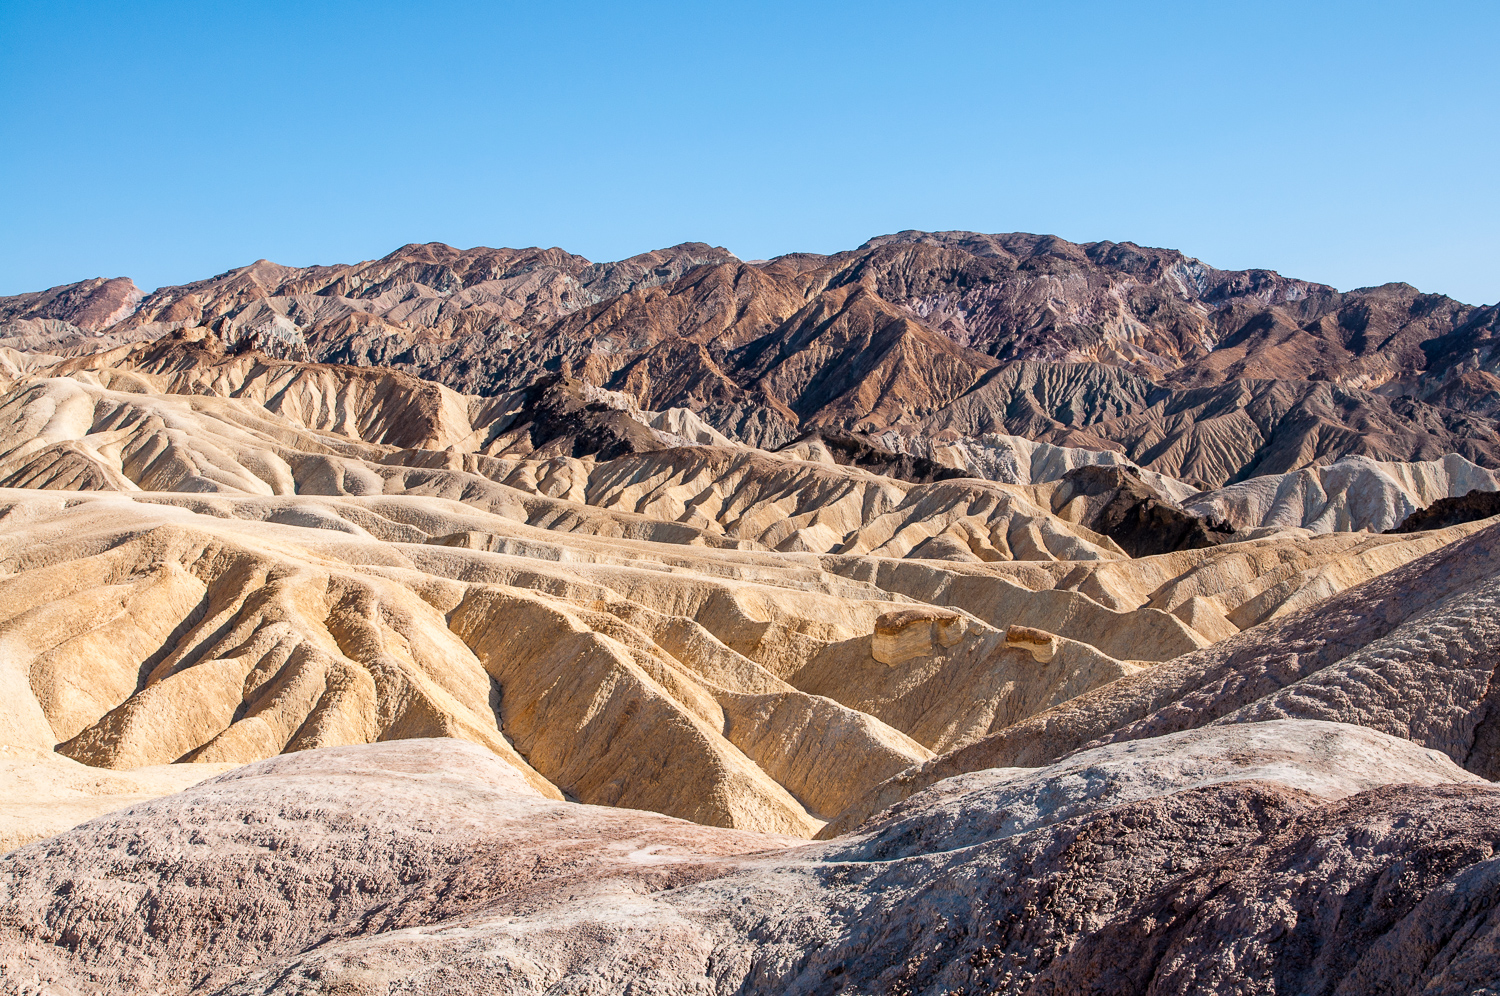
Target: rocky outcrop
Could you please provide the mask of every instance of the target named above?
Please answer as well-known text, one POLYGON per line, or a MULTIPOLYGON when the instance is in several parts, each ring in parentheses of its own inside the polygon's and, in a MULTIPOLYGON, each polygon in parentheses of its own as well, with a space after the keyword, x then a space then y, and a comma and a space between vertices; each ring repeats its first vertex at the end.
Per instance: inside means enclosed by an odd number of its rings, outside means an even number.
POLYGON ((968 620, 960 613, 925 607, 900 609, 882 614, 876 620, 870 655, 876 660, 892 666, 898 665, 914 658, 931 656, 936 648, 953 646, 963 639, 969 629, 968 620))
POLYGON ((1064 475, 1051 496, 1052 510, 1062 518, 1083 524, 1111 538, 1131 557, 1143 557, 1180 550, 1197 549, 1231 541, 1235 538, 1234 529, 1219 520, 1191 514, 1150 487, 1139 475, 1121 467, 1085 466, 1070 471, 1064 475))
POLYGON ((1461 496, 1441 498, 1424 508, 1420 508, 1412 512, 1396 528, 1385 530, 1391 533, 1410 533, 1441 528, 1452 525, 1483 520, 1500 514, 1500 492, 1475 489, 1461 496))
POLYGON ((1055 656, 1060 642, 1056 636, 1039 629, 1014 624, 1007 627, 1006 634, 1006 642, 1008 646, 1021 648, 1031 654, 1034 660, 1040 663, 1049 663, 1055 656))

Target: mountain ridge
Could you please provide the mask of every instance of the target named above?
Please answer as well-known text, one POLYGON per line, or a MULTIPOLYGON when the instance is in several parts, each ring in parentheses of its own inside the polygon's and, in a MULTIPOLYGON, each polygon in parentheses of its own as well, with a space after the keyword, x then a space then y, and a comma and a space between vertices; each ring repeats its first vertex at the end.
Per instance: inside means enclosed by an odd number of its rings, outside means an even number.
POLYGON ((983 410, 989 431, 1122 452, 1147 469, 1215 486, 1355 455, 1394 461, 1432 460, 1452 451, 1488 467, 1500 467, 1500 312, 1393 283, 1346 292, 1264 270, 1222 271, 1178 251, 1113 242, 1075 243, 1045 235, 907 231, 871 238, 857 248, 833 254, 796 253, 748 264, 721 247, 691 242, 603 264, 554 248, 460 250, 440 243, 408 244, 374 261, 295 268, 262 260, 212 277, 146 293, 93 281, 0 300, 0 346, 72 356, 196 327, 207 328, 229 345, 293 359, 398 369, 468 394, 497 395, 559 375, 628 395, 643 409, 686 408, 729 437, 774 449, 816 431, 895 432, 919 448, 983 410), (1070 364, 1088 384, 1111 384, 1111 409, 1059 409, 1037 385, 1027 365, 1070 364))

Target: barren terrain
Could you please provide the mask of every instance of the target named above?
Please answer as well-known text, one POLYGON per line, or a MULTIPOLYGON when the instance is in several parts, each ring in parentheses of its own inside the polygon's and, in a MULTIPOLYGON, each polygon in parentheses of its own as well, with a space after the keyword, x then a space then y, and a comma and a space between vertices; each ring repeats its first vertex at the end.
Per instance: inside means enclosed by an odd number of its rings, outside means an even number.
POLYGON ((1494 313, 1396 285, 1344 293, 1263 272, 1222 272, 1168 250, 969 233, 899 233, 847 253, 750 263, 697 243, 602 265, 560 251, 406 247, 378 262, 297 269, 264 262, 150 295, 117 278, 0 300, 0 848, 0 993, 1258 993, 1483 993, 1500 965, 1500 621, 1500 535, 1489 345, 1494 313))

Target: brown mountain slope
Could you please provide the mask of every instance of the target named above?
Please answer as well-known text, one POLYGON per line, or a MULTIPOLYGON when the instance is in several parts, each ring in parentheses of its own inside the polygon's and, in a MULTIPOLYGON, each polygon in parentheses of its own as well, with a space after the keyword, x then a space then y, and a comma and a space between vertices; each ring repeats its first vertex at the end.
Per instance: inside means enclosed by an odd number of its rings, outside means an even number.
POLYGON ((127 320, 135 313, 144 295, 128 277, 110 279, 96 278, 33 293, 0 298, 0 328, 11 322, 43 319, 65 322, 87 332, 98 332, 127 320))
POLYGON ((1456 452, 1483 466, 1500 467, 1500 440, 1493 421, 1403 397, 1389 398, 1329 382, 1237 380, 1206 387, 1174 390, 1122 369, 1101 365, 1027 362, 997 368, 961 398, 923 421, 913 433, 937 439, 1007 433, 1064 445, 1120 450, 1142 467, 1204 487, 1213 487, 1255 476, 1284 473, 1358 454, 1382 461, 1432 460, 1456 452))
MULTIPOLYGON (((1079 246, 1034 236, 916 235, 890 238, 829 258, 801 256, 751 267, 733 260, 707 265, 674 282, 579 311, 504 353, 508 363, 485 366, 491 342, 474 334, 446 344, 425 375, 483 392, 517 385, 549 369, 575 370, 592 382, 630 393, 645 407, 689 406, 720 428, 761 444, 778 444, 794 429, 818 424, 864 429, 915 423, 965 392, 993 366, 993 358, 1101 363, 1100 377, 1116 366, 1165 383, 1188 385, 1257 379, 1283 395, 1318 393, 1300 381, 1329 381, 1342 387, 1277 449, 1319 456, 1364 452, 1386 459, 1431 458, 1422 441, 1362 424, 1414 418, 1440 425, 1437 447, 1473 453, 1492 442, 1494 425, 1443 410, 1415 415, 1361 390, 1407 376, 1429 381, 1420 343, 1455 334, 1478 310, 1396 285, 1346 294, 1265 273, 1224 273, 1170 251, 1104 244, 1079 246), (952 352, 920 329, 974 351, 952 352), (898 317, 916 326, 911 332, 886 331, 898 317)), ((398 339, 386 338, 371 352, 342 349, 340 361, 425 363, 398 339)), ((1205 475, 1213 484, 1252 472, 1256 462, 1253 452, 1237 454, 1232 472, 1205 475)), ((1228 389, 1212 400, 1226 410, 1241 410, 1253 400, 1228 389)), ((1128 411, 1156 424, 1140 403, 1128 411)))
MULTIPOLYGON (((320 343, 313 352, 329 358, 361 325, 408 333, 406 346, 444 341, 468 332, 526 334, 590 342, 610 331, 628 340, 592 353, 636 355, 661 330, 715 339, 726 353, 775 330, 819 296, 832 295, 822 312, 834 314, 857 288, 946 338, 1002 361, 1041 359, 1121 365, 1180 383, 1211 383, 1229 379, 1326 379, 1357 388, 1447 369, 1459 354, 1487 340, 1492 313, 1397 283, 1343 293, 1266 271, 1221 271, 1175 251, 1104 242, 1077 245, 1048 235, 902 232, 832 256, 796 254, 748 267, 724 250, 691 243, 603 265, 556 249, 455 249, 439 244, 406 246, 375 262, 296 268, 261 261, 193 284, 161 288, 141 299, 127 280, 89 282, 0 300, 0 320, 50 317, 96 332, 108 326, 169 328, 227 320, 236 333, 320 343), (696 267, 729 268, 704 289, 696 267), (613 305, 614 298, 655 287, 667 292, 613 305)), ((412 356, 402 362, 422 363, 441 358, 412 356)), ((442 352, 472 353, 458 345, 442 352)))
POLYGON ((1396 284, 1345 292, 1263 271, 1220 271, 1177 252, 1115 243, 1074 244, 1048 236, 902 232, 833 256, 797 254, 751 265, 703 244, 689 244, 600 265, 556 249, 456 249, 436 244, 408 246, 369 264, 299 268, 261 262, 194 284, 158 289, 95 340, 69 338, 46 324, 84 314, 34 294, 0 301, 4 313, 50 315, 19 321, 14 345, 40 350, 61 343, 72 352, 206 324, 231 346, 247 341, 279 356, 397 367, 468 393, 493 394, 524 388, 546 375, 563 374, 630 395, 643 409, 689 408, 717 428, 757 445, 780 446, 814 428, 918 431, 925 417, 951 428, 963 420, 946 407, 986 384, 997 363, 1075 363, 1114 398, 1112 411, 1085 410, 1065 419, 1045 403, 1003 419, 1011 432, 1124 449, 1140 463, 1214 484, 1357 453, 1387 460, 1427 459, 1452 451, 1493 467, 1499 388, 1493 312, 1396 284), (1145 381, 1145 394, 1116 381, 1117 370, 1145 381), (1187 417, 1219 425, 1190 432, 1187 417))
POLYGON ((1355 387, 1378 385, 1401 373, 1422 368, 1426 359, 1418 344, 1457 331, 1478 309, 1398 283, 1346 292, 1262 270, 1222 271, 1175 251, 1106 242, 1077 245, 1054 237, 1019 234, 989 236, 965 232, 904 232, 871 240, 860 249, 858 266, 875 270, 877 292, 951 331, 954 337, 1001 359, 1091 360, 1130 367, 1183 384, 1213 383, 1228 379, 1327 379, 1355 387))
POLYGON ((523 329, 544 324, 581 307, 614 297, 634 287, 651 286, 673 279, 700 263, 734 258, 726 251, 695 243, 647 253, 615 263, 597 264, 559 249, 477 249, 462 251, 436 243, 404 246, 382 259, 358 264, 292 268, 263 260, 190 285, 160 288, 145 297, 124 326, 155 326, 161 330, 225 321, 239 339, 247 335, 269 346, 279 342, 292 349, 303 340, 302 331, 340 324, 351 329, 366 326, 419 329, 431 339, 471 330, 501 331, 513 324, 523 329))

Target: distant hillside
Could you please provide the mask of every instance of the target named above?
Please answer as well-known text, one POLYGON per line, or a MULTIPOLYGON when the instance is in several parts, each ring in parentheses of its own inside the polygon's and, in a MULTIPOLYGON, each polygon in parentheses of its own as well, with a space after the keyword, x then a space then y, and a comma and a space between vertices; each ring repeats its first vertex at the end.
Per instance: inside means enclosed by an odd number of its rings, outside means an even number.
POLYGON ((1497 307, 1475 307, 1399 283, 1344 292, 1262 270, 1222 271, 1177 252, 1122 243, 1073 244, 1047 235, 902 232, 836 255, 794 254, 749 264, 724 249, 693 242, 611 263, 596 263, 558 249, 455 249, 441 244, 411 245, 368 263, 293 268, 262 261, 198 282, 142 294, 128 279, 96 280, 0 300, 0 346, 74 355, 202 324, 230 345, 294 359, 394 367, 472 394, 499 394, 559 373, 628 395, 644 409, 690 408, 717 430, 755 445, 780 447, 818 428, 894 434, 888 445, 920 455, 953 438, 1001 432, 1060 444, 1118 450, 1146 468, 1210 486, 1360 455, 1380 460, 1430 460, 1454 451, 1484 466, 1500 467, 1497 307))

